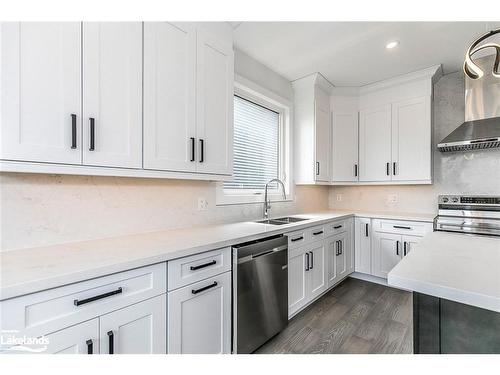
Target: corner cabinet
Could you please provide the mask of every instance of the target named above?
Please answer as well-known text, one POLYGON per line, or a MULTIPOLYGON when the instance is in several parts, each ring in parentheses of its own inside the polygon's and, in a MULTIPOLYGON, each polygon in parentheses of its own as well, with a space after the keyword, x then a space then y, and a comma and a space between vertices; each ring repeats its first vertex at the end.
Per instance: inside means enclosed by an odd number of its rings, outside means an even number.
POLYGON ((211 25, 207 23, 126 22, 10 23, 0 23, 0 81, 2 89, 0 127, 0 171, 21 172, 170 178, 227 179, 232 173, 233 99, 234 62, 231 27, 225 24, 211 25))

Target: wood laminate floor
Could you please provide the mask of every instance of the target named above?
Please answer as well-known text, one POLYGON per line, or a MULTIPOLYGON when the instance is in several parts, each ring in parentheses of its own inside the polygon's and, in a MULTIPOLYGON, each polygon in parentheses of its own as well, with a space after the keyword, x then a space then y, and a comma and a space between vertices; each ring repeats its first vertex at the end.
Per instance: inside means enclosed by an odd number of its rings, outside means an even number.
POLYGON ((348 278, 293 318, 287 328, 256 351, 257 354, 281 354, 286 353, 299 354, 334 353, 345 354, 369 354, 413 353, 412 324, 412 295, 408 292, 356 279, 348 278))

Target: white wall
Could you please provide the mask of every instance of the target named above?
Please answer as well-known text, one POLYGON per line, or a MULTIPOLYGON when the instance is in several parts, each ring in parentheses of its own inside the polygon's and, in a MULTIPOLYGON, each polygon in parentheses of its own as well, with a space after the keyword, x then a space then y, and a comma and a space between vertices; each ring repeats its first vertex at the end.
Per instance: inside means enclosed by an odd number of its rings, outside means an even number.
MULTIPOLYGON (((0 173, 0 250, 7 250, 144 232, 166 229, 235 221, 253 220, 262 217, 262 204, 230 206, 215 206, 215 183, 194 181, 103 177, 70 176, 0 173), (209 205, 208 211, 197 211, 197 202, 199 197, 207 198, 209 205)), ((241 52, 235 51, 235 72, 287 99, 293 98, 290 82, 241 52)), ((326 209, 328 205, 328 187, 296 187, 294 202, 273 203, 271 215, 277 215, 326 209)))
POLYGON ((437 195, 442 194, 489 194, 500 195, 500 149, 494 149, 462 153, 442 153, 437 150, 436 144, 464 121, 464 80, 462 71, 443 76, 434 86, 434 137, 433 141, 434 157, 434 185, 392 186, 366 186, 332 187, 330 191, 330 208, 384 211, 417 212, 435 213, 437 205, 437 195), (397 203, 388 203, 388 195, 395 195, 399 198, 397 203), (337 201, 337 194, 342 194, 342 201, 337 201))

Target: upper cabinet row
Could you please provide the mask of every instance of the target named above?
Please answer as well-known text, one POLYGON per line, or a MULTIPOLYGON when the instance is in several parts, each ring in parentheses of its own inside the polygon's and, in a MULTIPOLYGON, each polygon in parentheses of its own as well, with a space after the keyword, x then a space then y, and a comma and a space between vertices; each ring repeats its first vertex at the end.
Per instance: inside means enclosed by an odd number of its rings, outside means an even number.
POLYGON ((432 83, 439 77, 440 67, 434 67, 398 78, 359 88, 338 88, 331 86, 329 90, 324 78, 316 74, 294 82, 296 123, 295 143, 296 183, 303 184, 432 184, 432 83), (325 102, 324 95, 329 97, 328 107, 320 104, 325 102), (323 117, 324 107, 328 112, 328 117, 323 117), (305 105, 305 98, 309 98, 309 105, 305 105))
POLYGON ((36 173, 41 163, 45 166, 72 165, 75 175, 89 167, 101 167, 109 170, 106 175, 123 168, 131 170, 130 175, 147 171, 187 172, 214 175, 232 175, 232 159, 233 109, 232 105, 234 66, 231 33, 222 35, 193 23, 175 24, 163 22, 143 23, 138 22, 100 23, 65 22, 61 23, 1 23, 0 81, 2 89, 1 103, 0 158, 4 161, 27 162, 36 173))

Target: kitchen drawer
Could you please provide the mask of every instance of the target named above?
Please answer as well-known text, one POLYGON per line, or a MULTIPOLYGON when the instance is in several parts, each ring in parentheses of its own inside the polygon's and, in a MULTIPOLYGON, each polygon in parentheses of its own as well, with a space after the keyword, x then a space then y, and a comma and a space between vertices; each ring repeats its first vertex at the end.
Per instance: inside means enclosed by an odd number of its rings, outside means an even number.
POLYGON ((231 270, 231 249, 227 247, 224 248, 174 260, 168 262, 168 291, 173 290, 178 288, 219 274, 231 270))
POLYGON ((372 224, 373 230, 377 232, 392 233, 400 234, 405 235, 413 235, 422 236, 429 232, 431 232, 433 229, 432 223, 423 222, 407 221, 393 220, 377 219, 373 219, 372 224))
POLYGON ((308 229, 310 238, 312 243, 313 242, 315 241, 322 240, 325 236, 325 228, 322 224, 321 226, 318 226, 308 229))
POLYGON ((326 233, 328 235, 334 235, 342 233, 348 230, 348 227, 351 219, 346 219, 344 220, 340 220, 328 223, 325 227, 326 233))
POLYGON ((8 330, 17 330, 28 335, 41 335, 61 329, 161 294, 166 293, 166 263, 159 263, 154 265, 139 268, 44 291, 6 300, 0 302, 1 318, 1 329, 8 330))
POLYGON ((304 245, 310 242, 310 229, 308 228, 306 229, 285 234, 288 238, 288 248, 291 249, 299 247, 304 245))

